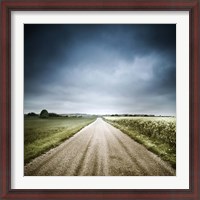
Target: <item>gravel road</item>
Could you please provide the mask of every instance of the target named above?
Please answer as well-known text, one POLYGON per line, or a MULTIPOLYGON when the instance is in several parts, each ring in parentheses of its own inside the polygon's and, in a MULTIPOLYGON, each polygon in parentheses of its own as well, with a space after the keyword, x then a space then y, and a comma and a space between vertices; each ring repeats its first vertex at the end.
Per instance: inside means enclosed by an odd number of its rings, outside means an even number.
POLYGON ((175 175, 175 170, 157 156, 114 127, 104 121, 100 117, 97 120, 84 128, 72 137, 64 142, 59 146, 36 158, 31 162, 25 166, 24 171, 25 176, 171 176, 175 175))

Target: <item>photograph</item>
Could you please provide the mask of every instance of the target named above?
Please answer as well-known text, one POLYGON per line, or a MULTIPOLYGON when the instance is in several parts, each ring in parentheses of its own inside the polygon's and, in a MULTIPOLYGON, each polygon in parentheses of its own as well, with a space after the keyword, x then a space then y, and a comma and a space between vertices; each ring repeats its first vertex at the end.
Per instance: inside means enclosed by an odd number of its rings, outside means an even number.
POLYGON ((24 24, 24 142, 24 176, 176 176, 176 24, 77 24, 24 24))
POLYGON ((85 199, 108 200, 114 199, 153 200, 199 200, 200 155, 199 91, 200 85, 199 77, 200 73, 200 17, 199 0, 158 0, 154 1, 120 0, 87 1, 83 0, 29 0, 25 1, 15 0, 2 0, 0 4, 1 16, 0 35, 1 57, 0 73, 1 77, 0 92, 1 115, 0 132, 1 137, 0 192, 0 199, 24 199, 41 200, 48 199, 57 200, 62 199, 81 200, 85 199))

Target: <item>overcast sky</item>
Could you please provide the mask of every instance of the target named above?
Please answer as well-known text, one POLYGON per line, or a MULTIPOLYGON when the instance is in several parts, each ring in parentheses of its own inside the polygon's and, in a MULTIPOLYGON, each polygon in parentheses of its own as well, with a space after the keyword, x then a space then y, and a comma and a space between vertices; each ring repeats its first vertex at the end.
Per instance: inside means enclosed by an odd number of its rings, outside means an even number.
POLYGON ((50 112, 63 113, 113 114, 118 113, 118 114, 127 113, 138 114, 175 115, 176 111, 176 25, 108 25, 26 25, 24 27, 24 82, 25 98, 24 107, 25 113, 30 112, 34 112, 39 113, 42 109, 46 109, 50 112))

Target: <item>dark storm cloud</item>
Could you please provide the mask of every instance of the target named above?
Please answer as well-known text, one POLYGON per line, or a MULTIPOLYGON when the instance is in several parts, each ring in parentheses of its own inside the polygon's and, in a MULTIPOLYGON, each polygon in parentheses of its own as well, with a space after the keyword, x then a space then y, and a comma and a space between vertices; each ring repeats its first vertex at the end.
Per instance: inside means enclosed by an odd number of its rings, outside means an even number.
POLYGON ((33 111, 38 112, 44 107, 53 112, 65 113, 74 112, 97 113, 147 113, 175 115, 176 91, 176 25, 24 25, 25 73, 25 112, 33 111))

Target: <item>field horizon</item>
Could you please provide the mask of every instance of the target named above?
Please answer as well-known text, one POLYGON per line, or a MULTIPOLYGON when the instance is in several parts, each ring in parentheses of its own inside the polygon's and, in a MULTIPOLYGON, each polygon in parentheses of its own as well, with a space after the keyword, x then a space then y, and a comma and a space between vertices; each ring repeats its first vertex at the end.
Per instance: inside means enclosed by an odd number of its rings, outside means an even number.
MULTIPOLYGON (((88 116, 86 115, 91 116, 150 116, 155 117, 153 116, 158 117, 176 117, 176 115, 170 115, 156 114, 150 113, 152 114, 142 113, 106 113, 102 114, 96 113, 90 113, 72 112, 68 113, 62 112, 63 113, 55 112, 50 112, 48 113, 54 114, 61 115, 59 116, 64 116, 69 115, 69 116, 73 115, 76 116, 74 115, 81 116, 79 115, 84 116, 88 116)), ((24 113, 25 116, 33 114, 33 115, 35 114, 39 116, 42 110, 39 112, 35 112, 31 111, 24 113)))

